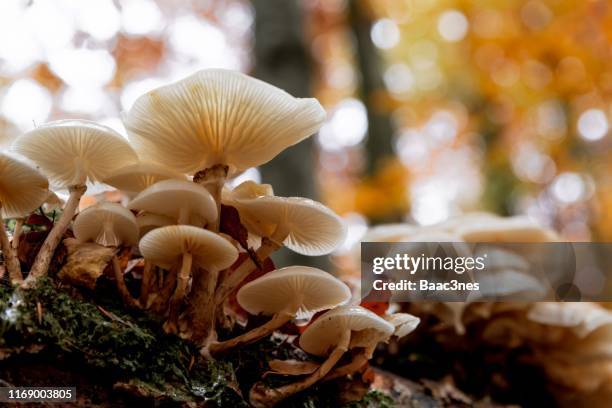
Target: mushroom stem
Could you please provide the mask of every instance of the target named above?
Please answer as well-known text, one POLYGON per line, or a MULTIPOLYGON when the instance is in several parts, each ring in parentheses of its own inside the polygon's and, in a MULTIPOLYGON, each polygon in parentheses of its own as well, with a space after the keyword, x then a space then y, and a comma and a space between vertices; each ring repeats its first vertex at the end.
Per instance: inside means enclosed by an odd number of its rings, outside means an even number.
POLYGON ((82 196, 88 188, 84 185, 77 185, 69 188, 70 195, 59 221, 53 226, 36 257, 35 261, 32 267, 29 275, 25 282, 27 285, 31 285, 40 277, 46 275, 55 251, 75 214, 82 196))
POLYGON ((222 190, 228 175, 229 169, 228 165, 217 164, 195 174, 194 177, 194 182, 203 186, 208 190, 215 201, 217 209, 217 219, 212 224, 208 226, 209 230, 216 232, 219 230, 221 211, 221 202, 222 190))
MULTIPOLYGON (((206 275, 197 278, 199 280, 204 279, 204 281, 193 285, 197 285, 197 290, 203 289, 204 297, 205 295, 203 307, 196 303, 198 310, 195 317, 200 323, 194 326, 194 331, 193 340, 197 342, 202 341, 206 336, 206 344, 216 340, 215 319, 215 290, 218 278, 218 271, 208 270, 210 271, 200 271, 206 275), (203 283, 204 288, 201 287, 203 283)), ((199 295, 196 299, 202 299, 199 295)))
POLYGON ((149 261, 145 260, 144 262, 142 279, 141 284, 141 291, 139 296, 139 300, 141 305, 146 308, 148 303, 149 295, 154 279, 154 274, 153 265, 149 261))
POLYGON ((14 229, 12 238, 11 245, 13 249, 17 250, 19 245, 21 235, 23 230, 24 218, 17 218, 16 221, 14 229))
MULTIPOLYGON (((239 285, 252 273, 260 268, 251 257, 247 257, 238 267, 226 276, 219 285, 215 293, 215 308, 222 313, 222 306, 224 302, 239 285)), ((288 232, 283 228, 277 228, 270 238, 263 237, 261 245, 255 253, 255 257, 260 264, 274 252, 282 246, 282 242, 287 238, 288 232)))
POLYGON ((185 297, 189 280, 191 273, 193 261, 193 257, 191 253, 184 253, 182 259, 182 264, 177 277, 177 282, 175 290, 170 302, 168 314, 168 319, 164 327, 168 333, 175 333, 177 330, 177 326, 179 315, 180 304, 185 297))
POLYGON ((158 281, 162 286, 158 288, 158 292, 151 306, 151 308, 154 312, 158 313, 162 312, 166 310, 166 306, 168 302, 174 291, 177 281, 177 275, 176 268, 172 268, 171 270, 165 271, 159 271, 160 277, 158 281))
POLYGON ((323 381, 329 381, 349 375, 361 370, 368 362, 369 358, 366 351, 354 355, 350 363, 344 365, 336 368, 325 376, 323 381))
POLYGON ((251 390, 249 398, 252 405, 256 408, 260 408, 273 406, 277 404, 288 397, 306 389, 325 377, 340 359, 348 349, 350 341, 350 330, 347 330, 342 336, 338 344, 327 358, 315 372, 302 380, 277 388, 269 388, 261 383, 256 383, 251 390))
POLYGON ((122 298, 125 304, 131 307, 140 308, 138 300, 134 299, 130 293, 125 283, 124 274, 118 259, 115 254, 112 259, 112 265, 118 291, 122 298))
MULTIPOLYGON (((207 350, 212 354, 218 354, 237 346, 251 343, 260 339, 271 333, 285 324, 295 318, 295 313, 285 312, 274 314, 273 318, 264 324, 234 338, 221 342, 216 342, 209 345, 207 350)), ((203 350, 205 355, 206 350, 203 350)))
MULTIPOLYGON (((21 271, 20 263, 15 250, 11 245, 9 241, 5 228, 3 219, 0 215, 0 247, 3 253, 7 271, 9 277, 12 284, 20 283, 23 281, 23 277, 21 271)), ((0 211, 1 209, 1 203, 0 205, 0 211)))

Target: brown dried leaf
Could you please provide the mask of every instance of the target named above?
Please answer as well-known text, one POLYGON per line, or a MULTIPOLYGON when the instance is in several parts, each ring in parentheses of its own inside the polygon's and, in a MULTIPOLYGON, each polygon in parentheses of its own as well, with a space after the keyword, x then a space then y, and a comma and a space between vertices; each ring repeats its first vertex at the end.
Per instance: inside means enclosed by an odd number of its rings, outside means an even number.
POLYGON ((221 204, 221 210, 220 223, 219 228, 220 232, 227 234, 237 241, 245 250, 248 250, 248 230, 242 225, 238 211, 235 207, 221 204))
POLYGON ((79 243, 74 239, 70 238, 63 241, 68 251, 68 259, 66 263, 60 271, 58 275, 60 279, 74 285, 94 289, 97 281, 109 264, 115 252, 113 248, 109 248, 92 243, 79 243))
POLYGON ((318 369, 320 365, 314 362, 310 361, 287 360, 283 360, 273 359, 268 362, 270 369, 271 370, 263 374, 264 377, 271 374, 288 375, 294 376, 311 374, 318 369))

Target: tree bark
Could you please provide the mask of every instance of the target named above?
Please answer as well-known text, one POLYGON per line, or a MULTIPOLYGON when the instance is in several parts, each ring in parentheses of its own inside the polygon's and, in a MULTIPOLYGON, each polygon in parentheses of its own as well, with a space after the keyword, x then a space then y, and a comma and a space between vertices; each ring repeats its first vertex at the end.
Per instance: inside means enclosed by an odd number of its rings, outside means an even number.
POLYGON ((393 140, 393 126, 388 112, 376 106, 375 97, 378 92, 385 91, 382 70, 382 62, 379 53, 370 36, 372 24, 371 15, 364 1, 360 0, 349 0, 349 17, 350 25, 355 41, 355 48, 356 60, 360 77, 359 95, 367 110, 368 122, 368 132, 365 144, 366 150, 366 175, 373 174, 383 159, 388 158, 394 155, 392 144, 393 140))
MULTIPOLYGON (((254 52, 255 64, 254 75, 258 78, 281 88, 296 97, 310 97, 311 61, 305 43, 304 35, 302 2, 295 0, 252 0, 255 13, 255 39, 254 52)), ((317 199, 317 188, 315 180, 314 151, 314 143, 311 137, 287 149, 270 162, 260 167, 263 182, 273 186, 276 195, 285 196, 299 196, 317 199)), ((280 265, 298 264, 325 267, 326 263, 323 258, 305 257, 282 248, 274 256, 274 261, 280 265)))

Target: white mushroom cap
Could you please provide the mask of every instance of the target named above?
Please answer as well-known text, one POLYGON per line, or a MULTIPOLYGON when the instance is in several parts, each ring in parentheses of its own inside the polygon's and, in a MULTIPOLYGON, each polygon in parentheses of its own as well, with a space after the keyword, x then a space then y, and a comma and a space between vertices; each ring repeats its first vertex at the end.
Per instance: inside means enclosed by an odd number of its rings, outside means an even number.
POLYGON ((264 196, 274 196, 273 187, 269 184, 260 184, 255 182, 251 180, 248 180, 243 182, 230 191, 224 191, 224 198, 233 199, 251 199, 264 196))
POLYGON ((164 164, 184 173, 193 173, 221 163, 230 166, 230 175, 268 162, 284 149, 297 143, 316 132, 326 118, 325 112, 316 99, 305 99, 295 98, 278 88, 240 73, 224 70, 213 69, 200 71, 180 81, 154 90, 140 97, 124 117, 124 123, 131 141, 143 158, 164 164))
POLYGON ((254 315, 261 314, 269 315, 285 311, 292 312, 297 311, 297 318, 305 318, 319 311, 331 308, 347 302, 351 296, 350 289, 341 281, 330 274, 316 268, 301 266, 291 266, 271 272, 244 285, 237 293, 237 301, 246 311, 254 315))
POLYGON ((413 315, 406 313, 394 313, 385 317, 385 320, 392 324, 395 328, 393 335, 399 338, 403 337, 414 331, 420 322, 419 318, 413 315))
POLYGON ((104 246, 135 245, 138 241, 138 226, 136 222, 136 217, 127 209, 116 203, 105 202, 101 202, 82 211, 77 217, 73 226, 73 231, 78 241, 82 243, 92 241, 104 246))
POLYGON ((192 182, 185 180, 164 180, 151 185, 140 193, 129 203, 128 208, 166 216, 178 220, 183 210, 189 217, 188 223, 191 224, 201 226, 217 219, 217 210, 215 201, 209 192, 201 186, 192 182))
POLYGON ((50 211, 58 209, 60 209, 64 206, 65 202, 54 192, 52 191, 48 191, 48 195, 43 204, 43 207, 45 211, 50 211))
POLYGON ((192 255, 194 264, 210 271, 218 271, 226 268, 233 264, 238 256, 238 251, 228 240, 217 234, 197 227, 181 225, 179 226, 168 226, 155 229, 146 234, 139 243, 140 252, 145 259, 163 268, 168 269, 181 262, 182 255, 188 253, 192 255))
POLYGON ((356 332, 367 330, 372 330, 378 333, 377 338, 383 339, 388 338, 394 333, 395 329, 393 325, 374 313, 360 306, 340 306, 327 312, 311 323, 301 336, 299 342, 301 348, 305 351, 313 355, 324 356, 334 347, 341 338, 343 333, 347 331, 356 332))
POLYGON ((528 313, 528 318, 533 321, 543 324, 570 328, 577 336, 584 337, 603 326, 612 326, 612 312, 597 304, 590 302, 540 302, 534 304, 528 313))
POLYGON ((1 213, 3 218, 15 218, 25 216, 40 206, 45 200, 49 193, 47 179, 37 171, 29 166, 7 155, 0 153, 0 203, 2 207, 1 213))
POLYGON ((14 150, 36 163, 49 178, 53 184, 59 187, 67 187, 84 184, 88 181, 98 182, 109 176, 115 169, 137 161, 137 155, 126 140, 111 128, 87 120, 60 120, 43 125, 32 130, 17 138, 13 145, 14 150))
POLYGON ((385 225, 380 225, 369 228, 365 235, 361 239, 362 242, 399 242, 404 240, 411 235, 414 234, 420 230, 418 226, 406 224, 383 224, 385 225))
POLYGON ((468 225, 460 226, 456 228, 455 232, 467 242, 515 242, 519 243, 538 242, 545 242, 558 241, 558 235, 553 231, 538 225, 526 217, 518 216, 517 217, 501 218, 483 218, 475 220, 468 225))
POLYGON ((226 202, 238 209, 242 221, 249 231, 260 236, 271 237, 274 232, 279 225, 289 233, 283 244, 297 253, 313 256, 328 254, 345 241, 346 227, 343 221, 332 210, 320 203, 306 198, 294 197, 261 196, 254 198, 238 198, 231 193, 227 198, 226 202))
POLYGON ((172 218, 156 214, 145 213, 137 215, 136 219, 139 229, 139 234, 141 238, 147 233, 152 230, 160 227, 172 225, 175 223, 172 218))
POLYGON ((123 167, 116 170, 111 175, 104 179, 104 183, 116 188, 122 191, 129 196, 133 196, 150 186, 160 181, 169 179, 186 180, 186 176, 159 164, 148 162, 141 162, 123 167))

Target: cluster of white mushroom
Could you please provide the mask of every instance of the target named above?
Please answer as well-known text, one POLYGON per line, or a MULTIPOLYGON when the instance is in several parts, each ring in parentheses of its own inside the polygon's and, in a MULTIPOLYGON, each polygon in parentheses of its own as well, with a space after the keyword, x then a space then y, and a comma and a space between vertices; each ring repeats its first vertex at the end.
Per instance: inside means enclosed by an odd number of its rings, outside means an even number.
POLYGON ((358 306, 342 306, 350 301, 349 287, 328 273, 314 268, 294 266, 278 270, 243 284, 275 250, 283 246, 302 254, 311 256, 328 254, 343 242, 345 230, 342 220, 324 205, 305 198, 274 196, 272 187, 248 181, 231 190, 224 188, 227 180, 250 168, 267 162, 284 149, 313 134, 321 125, 326 114, 315 99, 296 99, 282 90, 239 73, 220 70, 206 70, 141 96, 123 118, 130 142, 108 127, 82 120, 68 120, 49 123, 24 134, 13 143, 11 154, 0 154, 0 201, 3 218, 25 217, 49 198, 48 179, 52 188, 67 188, 70 193, 60 218, 50 230, 25 281, 14 248, 2 227, 2 248, 11 282, 29 287, 47 273, 55 251, 70 226, 78 244, 109 248, 118 291, 128 306, 158 313, 165 317, 165 330, 196 342, 205 355, 219 354, 233 347, 259 340, 295 318, 309 318, 317 312, 332 309, 313 323, 300 338, 301 348, 316 356, 328 356, 326 361, 311 371, 305 379, 279 389, 253 388, 252 403, 268 406, 327 377, 346 375, 363 367, 378 342, 409 333, 419 321, 410 315, 395 315, 386 320, 358 306), (236 300, 246 312, 273 316, 268 322, 237 337, 221 341, 217 340, 217 323, 227 324, 229 297, 239 289, 236 300), (104 183, 119 189, 129 198, 128 206, 103 201, 82 211, 72 223, 82 197, 90 183, 104 183), (116 253, 125 248, 137 249, 145 261, 139 296, 134 298, 124 281, 124 271, 116 253), (219 232, 223 207, 234 207, 248 233, 248 241, 219 232), (348 349, 360 349, 349 364, 329 373, 348 349), (36 169, 11 156, 14 152, 32 162, 36 169))
MULTIPOLYGON (((494 346, 499 349, 518 349, 529 350, 531 362, 540 366, 548 378, 548 385, 560 405, 583 406, 609 406, 612 395, 612 308, 610 303, 578 302, 479 302, 415 302, 406 307, 408 311, 422 317, 434 316, 439 323, 427 329, 440 342, 456 343, 459 335, 462 342, 478 342, 484 347, 494 346), (469 332, 471 327, 475 328, 475 332, 469 332), (452 332, 443 335, 447 329, 452 332), (463 336, 468 331, 470 336, 463 336)), ((363 240, 374 242, 439 242, 468 243, 481 242, 496 243, 557 242, 561 239, 555 232, 523 216, 501 217, 486 213, 473 213, 455 217, 433 226, 418 226, 406 224, 381 225, 370 229, 363 240)), ((483 287, 484 294, 506 295, 543 290, 540 283, 523 274, 525 259, 519 259, 518 253, 504 257, 497 253, 497 266, 492 271, 489 284, 483 287)), ((551 277, 557 272, 550 270, 551 277)))

